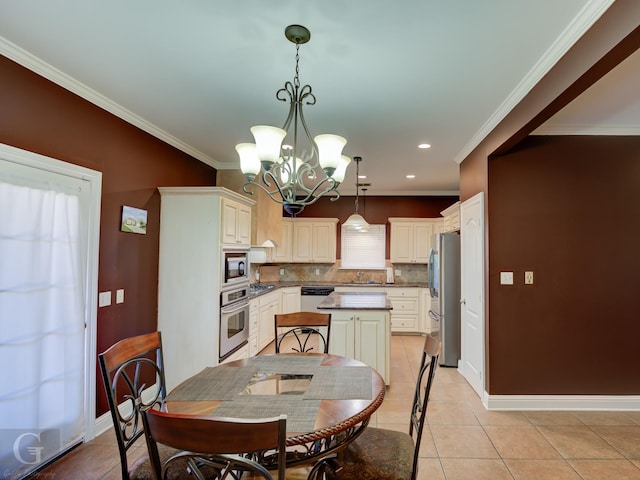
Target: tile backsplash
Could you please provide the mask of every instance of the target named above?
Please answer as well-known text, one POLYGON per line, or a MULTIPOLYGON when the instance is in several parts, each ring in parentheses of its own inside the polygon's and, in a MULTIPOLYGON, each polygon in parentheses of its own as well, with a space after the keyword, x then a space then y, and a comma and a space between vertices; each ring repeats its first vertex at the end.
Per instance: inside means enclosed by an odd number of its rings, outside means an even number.
MULTIPOLYGON (((339 269, 339 263, 329 264, 291 264, 279 264, 280 281, 293 282, 320 282, 343 283, 385 283, 387 278, 386 269, 372 270, 339 269)), ((412 283, 427 283, 427 265, 421 264, 398 264, 394 265, 388 264, 394 271, 395 284, 412 283), (396 274, 400 271, 400 275, 396 274)), ((256 281, 256 270, 267 265, 251 265, 251 282, 256 281)))

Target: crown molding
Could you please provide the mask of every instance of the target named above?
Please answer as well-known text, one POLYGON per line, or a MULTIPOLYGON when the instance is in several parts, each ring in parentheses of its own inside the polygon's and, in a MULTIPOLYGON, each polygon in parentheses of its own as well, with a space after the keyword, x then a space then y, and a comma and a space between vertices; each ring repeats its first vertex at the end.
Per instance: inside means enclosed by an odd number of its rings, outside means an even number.
POLYGON ((0 54, 69 91, 166 143, 204 163, 217 169, 221 165, 215 159, 192 147, 174 136, 92 89, 4 38, 0 35, 0 54))
POLYGON ((551 136, 558 136, 562 135, 569 136, 577 136, 581 135, 586 136, 640 136, 640 125, 542 125, 529 135, 542 136, 546 135, 551 136))
POLYGON ((484 124, 455 158, 454 161, 459 164, 467 157, 533 88, 551 69, 557 62, 614 2, 614 0, 591 0, 582 10, 579 14, 564 31, 505 100, 484 124))

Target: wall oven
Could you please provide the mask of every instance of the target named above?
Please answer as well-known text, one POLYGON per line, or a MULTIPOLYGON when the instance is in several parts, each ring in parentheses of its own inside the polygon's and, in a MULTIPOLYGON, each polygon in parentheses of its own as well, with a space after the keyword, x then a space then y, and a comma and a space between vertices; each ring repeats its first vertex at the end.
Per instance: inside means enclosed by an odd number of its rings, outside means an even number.
POLYGON ((248 258, 249 254, 249 249, 228 248, 223 248, 222 253, 222 289, 227 289, 240 284, 249 284, 249 262, 248 258))
POLYGON ((249 288, 248 283, 233 289, 222 291, 221 296, 219 343, 219 360, 221 361, 228 357, 248 343, 249 331, 249 300, 248 300, 249 288))

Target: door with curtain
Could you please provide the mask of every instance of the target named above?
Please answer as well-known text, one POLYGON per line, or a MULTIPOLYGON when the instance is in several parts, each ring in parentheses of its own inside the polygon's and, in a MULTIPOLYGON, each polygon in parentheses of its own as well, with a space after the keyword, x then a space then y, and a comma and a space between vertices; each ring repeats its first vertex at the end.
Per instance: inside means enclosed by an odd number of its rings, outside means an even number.
POLYGON ((97 285, 97 250, 101 173, 0 144, 0 366, 0 461, 2 478, 20 478, 38 468, 93 433, 95 414, 95 328, 97 285))

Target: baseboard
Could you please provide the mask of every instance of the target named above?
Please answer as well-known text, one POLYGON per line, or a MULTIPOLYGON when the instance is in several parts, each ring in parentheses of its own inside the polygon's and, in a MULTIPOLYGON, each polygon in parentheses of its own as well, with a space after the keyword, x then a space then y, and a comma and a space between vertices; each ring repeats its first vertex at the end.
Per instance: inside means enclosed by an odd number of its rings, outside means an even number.
POLYGON ((582 411, 640 411, 640 396, 624 395, 619 396, 607 395, 489 395, 485 393, 484 404, 488 410, 516 410, 520 411, 533 410, 582 411))
MULTIPOLYGON (((113 421, 110 410, 95 419, 94 430, 95 437, 113 428, 113 421)), ((142 398, 145 403, 152 401, 157 392, 156 383, 143 391, 142 398)), ((132 405, 130 401, 126 401, 119 405, 119 408, 123 416, 131 415, 132 411, 132 405)), ((92 440, 92 438, 85 438, 85 442, 92 440)))

